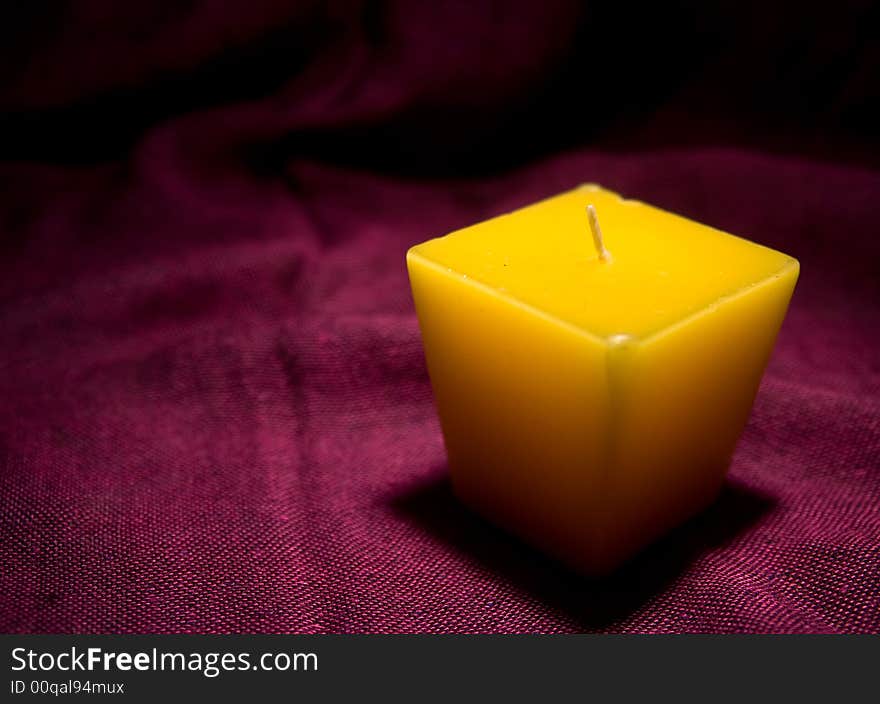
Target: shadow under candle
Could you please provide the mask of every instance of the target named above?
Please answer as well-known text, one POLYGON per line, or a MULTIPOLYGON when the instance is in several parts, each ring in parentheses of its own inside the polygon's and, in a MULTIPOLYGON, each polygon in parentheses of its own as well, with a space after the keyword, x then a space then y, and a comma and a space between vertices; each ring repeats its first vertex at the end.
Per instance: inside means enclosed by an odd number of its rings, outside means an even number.
POLYGON ((531 594, 549 607, 568 615, 585 631, 611 630, 644 604, 662 594, 686 568, 704 553, 721 547, 745 531, 773 508, 775 499, 728 479, 717 499, 711 506, 646 549, 610 576, 588 580, 484 520, 464 506, 454 495, 444 467, 432 472, 432 476, 445 475, 440 479, 433 479, 393 499, 393 509, 405 519, 419 525, 454 551, 477 559, 488 570, 531 594))

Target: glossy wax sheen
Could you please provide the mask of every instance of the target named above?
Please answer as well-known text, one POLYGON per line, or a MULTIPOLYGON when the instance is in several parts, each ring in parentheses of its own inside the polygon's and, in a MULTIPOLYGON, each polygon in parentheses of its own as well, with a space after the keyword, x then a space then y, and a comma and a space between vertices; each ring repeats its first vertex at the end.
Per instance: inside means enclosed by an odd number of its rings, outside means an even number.
POLYGON ((709 504, 720 489, 737 440, 745 423, 798 276, 798 262, 786 255, 592 185, 585 185, 550 199, 413 247, 406 256, 411 284, 456 494, 475 510, 586 574, 606 574, 660 535, 709 504), (595 250, 586 215, 587 204, 595 206, 611 260, 601 262, 595 250))

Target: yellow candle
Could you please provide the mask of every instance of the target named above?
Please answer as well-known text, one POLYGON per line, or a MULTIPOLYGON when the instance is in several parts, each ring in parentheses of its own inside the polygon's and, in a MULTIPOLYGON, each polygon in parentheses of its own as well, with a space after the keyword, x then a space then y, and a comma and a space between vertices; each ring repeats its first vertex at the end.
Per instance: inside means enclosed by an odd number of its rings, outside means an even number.
POLYGON ((605 574, 664 532, 709 504, 716 497, 748 414, 798 276, 798 261, 783 254, 589 184, 561 195, 413 247, 407 254, 409 274, 455 491, 470 507, 586 574, 605 574))

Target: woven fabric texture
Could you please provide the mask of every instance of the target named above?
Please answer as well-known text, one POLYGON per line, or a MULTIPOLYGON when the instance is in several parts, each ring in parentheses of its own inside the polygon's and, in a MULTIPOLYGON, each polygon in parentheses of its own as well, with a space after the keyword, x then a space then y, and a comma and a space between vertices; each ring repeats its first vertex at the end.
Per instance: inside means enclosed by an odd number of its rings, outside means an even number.
MULTIPOLYGON (((430 42, 435 24, 463 29, 462 9, 408 23, 376 39, 362 15, 333 41, 286 78, 185 110, 174 105, 97 159, 18 155, 0 165, 0 626, 3 632, 298 632, 880 632, 880 241, 877 236, 880 173, 869 165, 738 146, 679 144, 652 151, 627 151, 582 144, 480 177, 397 175, 337 159, 364 124, 387 124, 394 135, 426 118, 398 117, 453 104, 509 106, 509 95, 556 61, 573 9, 551 3, 545 13, 504 24, 492 14, 472 20, 495 33, 488 49, 483 31, 430 42), (468 512, 453 498, 403 262, 409 245, 590 181, 788 252, 801 261, 802 275, 726 485, 717 503, 604 581, 585 581, 468 512), (392 47, 376 59, 376 42, 392 47)), ((128 54, 98 41, 91 60, 109 64, 99 81, 77 66, 76 27, 63 30, 52 55, 73 57, 64 81, 40 64, 5 93, 21 115, 117 86, 139 86, 160 70, 191 71, 220 44, 241 43, 286 20, 273 3, 242 3, 221 20, 196 3, 202 35, 184 21, 141 36, 128 54)))

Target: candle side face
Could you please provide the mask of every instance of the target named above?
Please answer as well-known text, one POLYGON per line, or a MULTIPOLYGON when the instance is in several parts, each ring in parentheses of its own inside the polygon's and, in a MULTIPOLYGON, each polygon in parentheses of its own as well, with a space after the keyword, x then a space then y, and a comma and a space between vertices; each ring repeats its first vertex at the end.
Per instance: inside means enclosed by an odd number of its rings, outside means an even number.
POLYGON ((611 396, 614 400, 610 431, 609 472, 604 491, 608 530, 613 538, 610 555, 627 556, 711 503, 721 488, 739 438, 745 426, 798 277, 796 267, 771 278, 643 342, 623 343, 609 348, 607 360, 611 396))
POLYGON ((455 493, 485 516, 556 555, 565 556, 574 548, 585 563, 595 561, 602 525, 598 518, 604 497, 602 467, 607 466, 606 455, 612 419, 605 366, 607 350, 603 342, 582 336, 478 285, 470 284, 413 254, 407 263, 455 493))
POLYGON ((787 255, 645 204, 622 198, 614 192, 588 185, 416 246, 413 252, 461 276, 484 285, 589 334, 604 338, 623 335, 644 339, 762 281, 797 267, 797 262, 787 255), (600 262, 591 238, 586 211, 587 204, 595 205, 611 262, 600 262))

